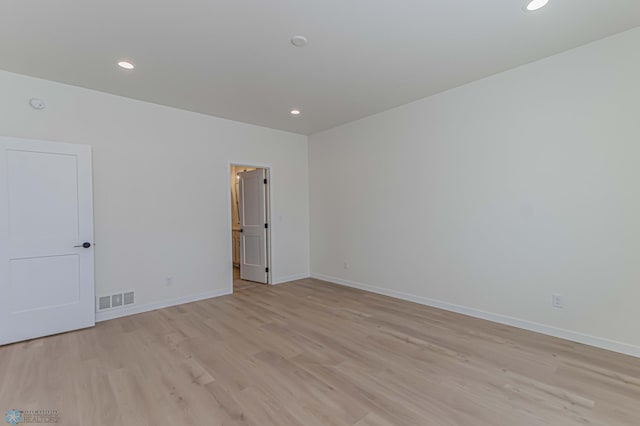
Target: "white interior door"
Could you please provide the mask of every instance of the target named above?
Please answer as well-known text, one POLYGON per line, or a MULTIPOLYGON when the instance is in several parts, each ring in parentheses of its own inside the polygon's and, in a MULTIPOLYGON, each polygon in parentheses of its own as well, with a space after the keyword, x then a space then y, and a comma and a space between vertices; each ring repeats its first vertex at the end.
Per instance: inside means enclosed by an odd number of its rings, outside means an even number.
POLYGON ((39 141, 30 141, 0 137, 0 345, 91 326, 95 324, 92 187, 91 152, 90 146, 39 141))
POLYGON ((257 170, 239 173, 240 181, 239 211, 241 231, 240 264, 240 273, 241 279, 263 283, 267 284, 267 230, 265 169, 257 169, 257 170))

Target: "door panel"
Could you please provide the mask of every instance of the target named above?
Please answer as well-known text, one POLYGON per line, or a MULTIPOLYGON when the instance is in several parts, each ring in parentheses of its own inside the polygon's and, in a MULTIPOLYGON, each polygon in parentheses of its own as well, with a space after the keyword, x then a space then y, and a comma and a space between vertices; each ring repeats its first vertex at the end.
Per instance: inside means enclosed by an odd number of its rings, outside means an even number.
POLYGON ((89 248, 77 247, 86 242, 93 243, 93 226, 91 164, 91 152, 89 146, 38 141, 30 141, 0 137, 0 344, 39 337, 94 325, 95 317, 93 246, 89 248))
POLYGON ((48 241, 67 237, 78 238, 78 204, 77 179, 77 156, 11 150, 7 150, 8 186, 9 227, 11 240, 15 242, 39 240, 48 241))
POLYGON ((44 309, 53 306, 63 306, 77 304, 80 299, 80 290, 79 273, 80 263, 79 255, 72 255, 45 257, 39 257, 27 259, 10 259, 10 291, 9 296, 11 304, 10 313, 16 313, 44 309), (41 286, 41 279, 43 275, 48 277, 47 286, 41 286))
POLYGON ((246 236, 244 239, 244 260, 246 265, 256 265, 261 266, 264 255, 262 246, 263 244, 263 238, 259 236, 246 236))
POLYGON ((239 203, 240 225, 242 230, 241 237, 241 248, 240 271, 241 279, 263 283, 267 283, 267 275, 266 268, 267 264, 266 247, 267 242, 265 225, 267 220, 266 211, 265 185, 264 181, 265 175, 264 168, 252 171, 239 173, 240 179, 240 194, 239 203))

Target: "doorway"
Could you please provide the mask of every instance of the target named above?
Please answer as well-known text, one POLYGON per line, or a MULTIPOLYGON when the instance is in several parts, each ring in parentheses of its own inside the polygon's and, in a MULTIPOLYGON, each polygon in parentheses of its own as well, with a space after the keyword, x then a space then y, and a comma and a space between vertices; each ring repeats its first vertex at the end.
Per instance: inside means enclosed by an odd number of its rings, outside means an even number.
POLYGON ((255 165, 230 164, 231 200, 232 258, 233 268, 233 291, 239 291, 265 284, 271 283, 270 260, 270 233, 269 220, 270 216, 269 199, 270 189, 269 168, 255 165))

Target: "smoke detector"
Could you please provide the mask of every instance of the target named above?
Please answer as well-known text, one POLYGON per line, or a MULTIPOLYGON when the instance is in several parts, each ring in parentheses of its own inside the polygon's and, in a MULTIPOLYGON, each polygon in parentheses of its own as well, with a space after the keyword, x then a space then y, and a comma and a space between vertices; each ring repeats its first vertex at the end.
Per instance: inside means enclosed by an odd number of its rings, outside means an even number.
POLYGON ((296 47, 303 47, 307 45, 309 40, 305 37, 300 35, 296 35, 291 38, 291 43, 296 47))
POLYGON ((29 101, 30 106, 34 109, 37 110, 41 110, 45 109, 46 105, 45 103, 42 99, 36 98, 31 98, 29 101))

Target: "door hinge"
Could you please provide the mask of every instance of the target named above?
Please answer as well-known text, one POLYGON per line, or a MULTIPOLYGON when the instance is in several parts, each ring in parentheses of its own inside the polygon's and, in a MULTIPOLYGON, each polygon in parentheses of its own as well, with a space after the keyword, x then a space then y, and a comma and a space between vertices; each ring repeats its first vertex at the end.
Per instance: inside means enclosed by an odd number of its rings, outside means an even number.
POLYGON ((268 227, 268 223, 265 223, 265 229, 269 228, 268 227))
POLYGON ((269 272, 269 268, 267 266, 265 269, 266 274, 267 273, 269 272))
POLYGON ((267 179, 266 178, 263 180, 264 184, 267 184, 267 179))

